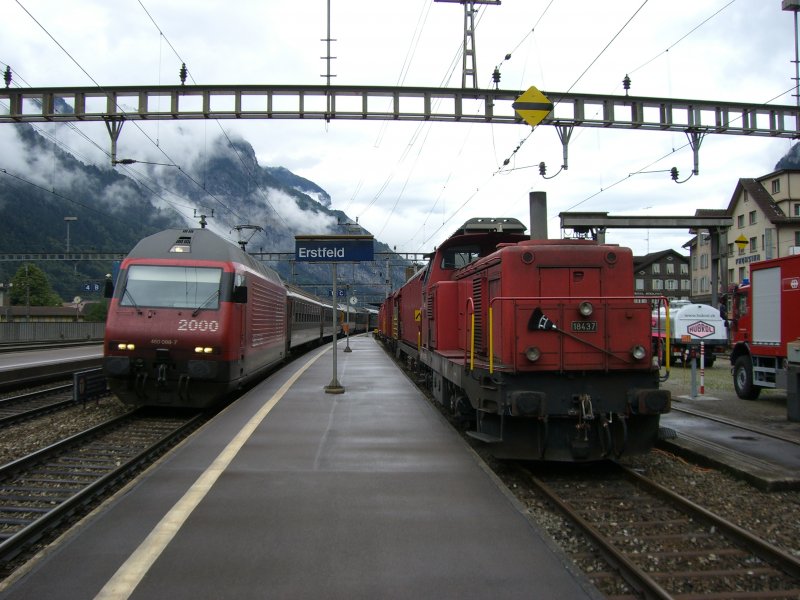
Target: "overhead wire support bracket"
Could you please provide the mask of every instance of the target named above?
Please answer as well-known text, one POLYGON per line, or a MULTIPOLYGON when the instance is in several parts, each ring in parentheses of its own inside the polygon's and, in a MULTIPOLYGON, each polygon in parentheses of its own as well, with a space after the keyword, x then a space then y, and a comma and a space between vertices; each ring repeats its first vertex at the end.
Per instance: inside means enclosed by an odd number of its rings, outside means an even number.
POLYGON ((117 142, 126 117, 122 116, 120 117, 104 117, 103 119, 106 125, 111 141, 111 164, 114 165, 118 164, 117 158, 117 142))
POLYGON ((699 153, 700 147, 707 132, 693 129, 685 132, 693 153, 694 164, 692 174, 695 175, 699 175, 699 153))
POLYGON ((556 129, 560 140, 562 144, 563 154, 563 158, 562 169, 567 170, 568 168, 568 145, 574 129, 574 125, 566 125, 556 124, 556 129))

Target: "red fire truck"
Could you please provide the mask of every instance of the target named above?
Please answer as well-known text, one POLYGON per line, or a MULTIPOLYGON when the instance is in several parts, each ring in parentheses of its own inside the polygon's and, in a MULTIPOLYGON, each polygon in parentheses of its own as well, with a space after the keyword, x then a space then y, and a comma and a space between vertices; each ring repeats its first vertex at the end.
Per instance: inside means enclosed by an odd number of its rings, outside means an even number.
POLYGON ((750 279, 733 289, 728 299, 732 346, 731 359, 735 391, 741 399, 756 399, 762 388, 787 388, 787 343, 800 339, 800 254, 783 257, 751 263, 750 268, 750 279))

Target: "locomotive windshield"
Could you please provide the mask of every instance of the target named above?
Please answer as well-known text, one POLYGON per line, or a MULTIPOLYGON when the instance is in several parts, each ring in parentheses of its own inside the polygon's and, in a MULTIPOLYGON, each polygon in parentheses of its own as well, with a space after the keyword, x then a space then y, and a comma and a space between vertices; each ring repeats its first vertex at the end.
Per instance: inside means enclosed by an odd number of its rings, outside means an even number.
POLYGON ((481 257, 481 248, 477 245, 470 245, 466 246, 456 246, 442 250, 441 269, 457 269, 467 265, 481 257))
POLYGON ((136 306, 183 308, 217 309, 219 306, 222 269, 204 267, 131 265, 128 269, 126 286, 120 298, 120 306, 136 306))

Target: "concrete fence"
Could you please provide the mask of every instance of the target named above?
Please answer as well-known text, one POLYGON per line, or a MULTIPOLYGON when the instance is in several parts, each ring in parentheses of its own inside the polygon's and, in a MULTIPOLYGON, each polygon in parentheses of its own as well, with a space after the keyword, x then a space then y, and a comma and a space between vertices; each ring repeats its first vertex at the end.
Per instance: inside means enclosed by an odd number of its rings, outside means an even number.
POLYGON ((85 322, 13 322, 9 323, 0 323, 0 344, 70 341, 102 341, 104 333, 105 323, 85 322))

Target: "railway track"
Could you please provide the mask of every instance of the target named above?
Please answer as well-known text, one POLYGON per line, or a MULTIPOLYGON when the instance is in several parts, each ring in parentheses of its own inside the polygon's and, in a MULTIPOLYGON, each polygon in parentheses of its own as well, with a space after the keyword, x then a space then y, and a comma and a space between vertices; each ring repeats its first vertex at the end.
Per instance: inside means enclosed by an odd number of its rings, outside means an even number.
POLYGON ((0 564, 8 562, 43 536, 60 526, 146 466, 205 421, 209 416, 197 413, 170 416, 158 415, 139 409, 113 419, 0 467, 0 564))
POLYGON ((72 393, 73 383, 60 384, 37 390, 18 394, 0 399, 0 428, 20 421, 50 413, 75 404, 72 393))
MULTIPOLYGON (((528 481, 574 525, 590 538, 612 570, 617 571, 635 592, 635 597, 690 600, 699 598, 778 599, 800 597, 800 560, 753 534, 616 462, 591 469, 535 475, 525 470, 528 481)), ((597 574, 594 579, 602 579, 604 575, 597 574)))

